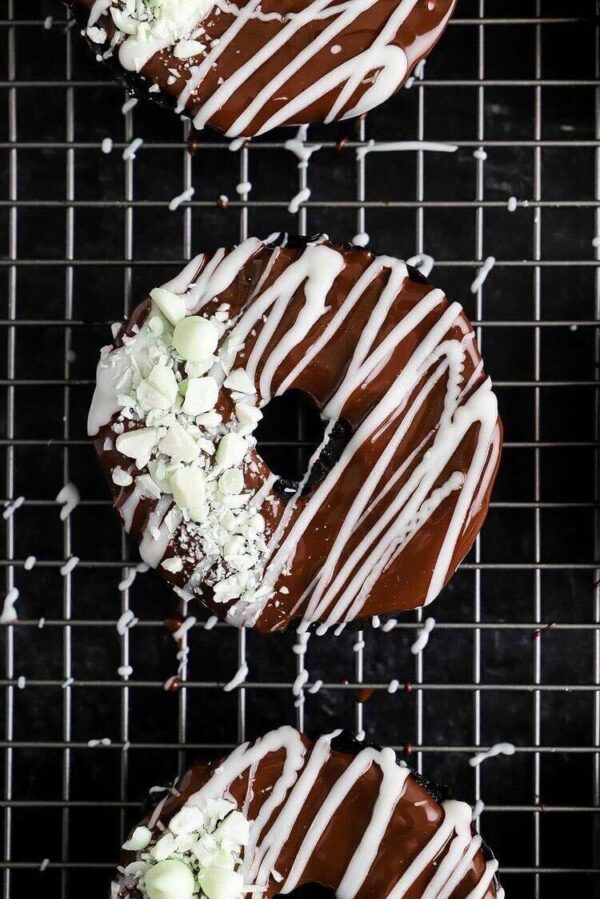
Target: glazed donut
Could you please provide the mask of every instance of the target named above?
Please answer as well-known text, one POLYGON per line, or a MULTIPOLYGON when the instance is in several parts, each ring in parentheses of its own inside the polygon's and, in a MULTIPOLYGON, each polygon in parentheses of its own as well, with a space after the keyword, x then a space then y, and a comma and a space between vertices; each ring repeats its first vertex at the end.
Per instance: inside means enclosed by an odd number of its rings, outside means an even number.
POLYGON ((126 529, 139 542, 142 558, 190 596, 196 594, 230 623, 269 631, 283 628, 295 617, 304 631, 313 622, 322 622, 322 630, 354 619, 418 607, 434 599, 471 546, 483 522, 500 456, 501 431, 496 398, 486 377, 471 326, 460 307, 400 260, 351 246, 334 246, 325 238, 291 240, 284 236, 278 243, 249 238, 234 249, 196 256, 175 279, 152 291, 102 353, 87 427, 110 481, 114 502, 126 529), (326 424, 324 436, 299 484, 278 480, 257 450, 254 431, 269 400, 294 388, 312 396, 326 424))
POLYGON ((456 0, 261 0, 110 0, 69 0, 94 51, 134 93, 161 100, 190 116, 197 130, 208 124, 232 137, 257 135, 281 125, 331 121, 363 114, 386 100, 405 83, 413 68, 428 54, 444 30, 456 0))
POLYGON ((198 896, 210 899, 233 899, 256 891, 267 899, 311 882, 329 887, 339 899, 498 899, 505 895, 495 878, 498 864, 473 828, 470 805, 441 797, 438 788, 412 772, 389 748, 379 749, 340 737, 340 730, 313 741, 286 725, 234 750, 228 757, 212 764, 195 764, 143 820, 126 841, 119 874, 112 885, 112 899, 189 899, 198 896))

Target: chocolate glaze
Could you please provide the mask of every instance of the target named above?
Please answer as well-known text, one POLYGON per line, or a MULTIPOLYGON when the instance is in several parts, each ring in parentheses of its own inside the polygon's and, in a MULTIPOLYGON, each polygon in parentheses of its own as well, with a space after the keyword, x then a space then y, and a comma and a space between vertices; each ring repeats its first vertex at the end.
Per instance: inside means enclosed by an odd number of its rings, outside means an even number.
MULTIPOLYGON (((225 791, 219 788, 215 793, 233 801, 254 822, 282 776, 284 762, 298 750, 301 758, 296 784, 306 770, 316 746, 323 756, 315 781, 302 803, 296 801, 291 788, 285 791, 284 798, 267 819, 261 833, 254 836, 259 850, 265 834, 277 833, 277 820, 293 809, 291 832, 281 834, 280 850, 271 866, 280 877, 268 876, 263 895, 267 899, 308 883, 320 884, 337 893, 349 865, 363 838, 374 840, 375 853, 372 865, 359 865, 351 884, 357 899, 386 899, 412 864, 415 873, 402 898, 420 899, 443 863, 448 858, 447 878, 463 860, 464 871, 455 874, 454 888, 443 895, 450 899, 465 899, 473 895, 486 899, 504 895, 494 876, 497 864, 470 824, 470 809, 464 804, 448 800, 446 789, 412 772, 402 762, 399 768, 390 754, 384 780, 381 750, 354 741, 345 734, 332 738, 321 738, 318 743, 286 726, 270 733, 249 748, 272 741, 260 754, 258 762, 229 778, 233 756, 210 763, 196 762, 140 823, 149 826, 157 836, 184 804, 204 788, 203 794, 215 799, 210 780, 224 769, 225 791), (333 806, 324 830, 293 883, 287 881, 303 841, 334 787, 353 762, 359 763, 365 759, 344 798, 333 806), (464 825, 466 814, 466 841, 472 841, 459 852, 453 864, 449 863, 450 845, 457 831, 452 831, 428 861, 425 848, 458 808, 464 825), (373 813, 378 798, 385 799, 394 788, 393 773, 405 778, 379 839, 374 833, 373 813), (278 740, 284 747, 267 751, 278 740)), ((118 899, 141 899, 129 875, 117 875, 118 899)), ((125 866, 140 856, 126 851, 120 859, 125 866)), ((339 896, 348 896, 348 886, 344 884, 339 896)), ((257 874, 244 882, 253 883, 261 879, 257 874)))
MULTIPOLYGON (((233 604, 216 603, 205 583, 192 583, 193 591, 212 611, 236 624, 255 624, 262 632, 285 628, 292 618, 304 617, 305 621, 342 621, 416 608, 429 601, 449 578, 472 545, 484 520, 500 457, 501 425, 470 324, 456 303, 454 317, 447 299, 414 270, 401 269, 406 275, 373 336, 373 346, 366 353, 367 361, 394 329, 403 326, 435 296, 433 306, 407 329, 407 333, 376 371, 350 391, 332 432, 332 438, 315 462, 306 487, 297 498, 278 550, 307 507, 315 512, 297 541, 296 549, 274 583, 275 593, 255 617, 240 614, 233 604), (401 540, 402 550, 390 559, 370 586, 367 582, 377 560, 377 553, 396 520, 393 516, 382 532, 378 531, 382 519, 442 433, 440 429, 449 389, 447 370, 430 386, 443 346, 463 346, 465 355, 456 373, 461 392, 457 409, 463 416, 480 397, 492 406, 485 440, 478 420, 469 425, 433 478, 427 502, 453 478, 467 476, 479 452, 480 475, 469 499, 452 549, 443 549, 463 491, 451 489, 415 529, 401 540), (315 586, 336 549, 340 553, 332 574, 338 575, 354 550, 364 567, 360 608, 331 617, 333 605, 350 578, 341 576, 340 589, 332 591, 326 609, 310 609, 315 586), (396 393, 398 380, 437 327, 436 351, 406 396, 396 393), (344 539, 341 533, 360 491, 383 459, 384 464, 363 509, 344 539), (377 428, 369 427, 363 440, 357 438, 386 400, 392 411, 377 428), (340 453, 349 453, 348 439, 358 441, 337 481, 325 489, 338 473, 340 453), (400 427, 406 431, 387 462, 384 457, 400 427), (364 553, 356 548, 373 533, 379 536, 364 553), (439 322, 448 314, 452 323, 447 329, 439 322), (435 571, 440 582, 431 587, 435 571), (429 393, 421 394, 429 382, 429 393)), ((307 356, 339 310, 343 309, 343 323, 287 387, 305 391, 330 420, 335 418, 329 405, 346 382, 355 352, 383 301, 391 270, 383 265, 403 266, 396 260, 377 257, 369 250, 348 246, 335 246, 326 241, 319 244, 341 255, 344 264, 326 296, 326 309, 302 340, 291 348, 272 375, 271 397, 307 356), (353 288, 367 270, 377 272, 351 309, 347 301, 353 288)), ((231 319, 252 313, 254 304, 279 277, 314 248, 302 240, 278 248, 259 243, 236 273, 228 288, 202 306, 202 314, 210 316, 221 303, 229 303, 231 319), (266 278, 257 297, 248 300, 266 271, 266 278)), ((108 478, 117 511, 130 498, 133 487, 116 487, 109 474, 118 465, 136 474, 129 461, 110 446, 116 414, 94 435, 94 445, 108 478)), ((259 404, 266 402, 259 385, 269 355, 287 338, 306 300, 303 287, 294 293, 257 366, 255 380, 259 390, 259 404)), ((159 569, 172 584, 188 588, 199 557, 181 548, 181 532, 175 531, 164 556, 180 556, 185 566, 177 575, 159 569)), ((261 508, 269 539, 286 513, 289 498, 274 490, 261 508)), ((255 448, 244 470, 246 488, 259 490, 270 471, 255 448)), ((157 500, 142 497, 133 516, 130 533, 140 543, 157 500)), ((263 320, 251 330, 234 364, 244 368, 261 333, 263 320)), ((144 323, 152 306, 147 299, 136 308, 117 341, 144 323)), ((232 416, 230 396, 221 396, 216 409, 226 418, 232 416)), ((196 273, 188 273, 193 283, 214 257, 200 256, 196 273)), ((137 426, 125 420, 125 428, 137 426)))
MULTIPOLYGON (((297 29, 281 47, 273 53, 206 117, 202 112, 197 128, 207 124, 232 136, 251 136, 275 126, 328 121, 367 111, 359 105, 387 65, 392 70, 395 82, 368 101, 365 106, 372 108, 402 86, 418 63, 427 56, 441 35, 453 10, 456 0, 418 0, 382 46, 401 49, 402 53, 388 59, 363 68, 355 87, 331 116, 333 107, 350 75, 333 87, 323 84, 316 97, 308 97, 277 122, 270 119, 335 69, 347 63, 354 72, 353 61, 371 49, 390 19, 402 4, 397 0, 378 0, 360 12, 296 71, 291 69, 289 75, 261 104, 245 127, 235 127, 236 121, 264 87, 270 83, 330 26, 335 17, 312 17, 306 25, 297 29)), ((105 61, 116 76, 138 95, 174 106, 194 118, 213 95, 245 63, 250 60, 298 14, 314 4, 314 0, 264 0, 258 10, 263 14, 280 14, 276 19, 249 18, 241 30, 222 51, 183 105, 177 102, 190 76, 190 66, 200 66, 206 53, 185 61, 175 58, 172 47, 156 53, 137 73, 125 70, 116 52, 105 61), (148 95, 148 88, 156 83, 161 93, 148 95)), ((240 15, 223 3, 214 6, 202 23, 205 32, 201 39, 207 46, 217 38, 223 45, 240 15)), ((106 30, 107 40, 104 44, 89 42, 95 54, 106 51, 116 30, 110 14, 104 13, 96 24, 106 30)), ((84 28, 95 0, 70 0, 70 4, 84 28)), ((243 11, 250 0, 238 0, 237 9, 243 11)))

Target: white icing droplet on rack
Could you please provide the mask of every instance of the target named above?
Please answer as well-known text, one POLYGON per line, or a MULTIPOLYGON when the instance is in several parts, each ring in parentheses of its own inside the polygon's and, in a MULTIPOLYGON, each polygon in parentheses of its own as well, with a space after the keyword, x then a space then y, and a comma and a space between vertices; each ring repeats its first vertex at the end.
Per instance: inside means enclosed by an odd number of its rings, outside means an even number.
POLYGON ((509 742, 500 742, 493 745, 486 751, 479 752, 474 756, 469 759, 469 766, 476 767, 486 760, 500 755, 513 756, 516 751, 515 745, 509 742))
POLYGON ((430 274, 435 264, 435 260, 431 255, 424 253, 419 253, 406 260, 407 264, 412 266, 422 273, 427 278, 430 274))
POLYGON ((472 815, 472 821, 477 822, 481 815, 484 810, 485 806, 482 800, 478 799, 475 804, 473 808, 472 815))
POLYGON ((357 732, 355 736, 356 741, 360 742, 364 742, 366 735, 366 731, 362 729, 358 731, 357 732))
POLYGON ((310 198, 311 192, 310 188, 306 187, 300 190, 290 201, 288 205, 288 212, 295 215, 299 210, 301 204, 305 202, 310 198))
POLYGON ((40 864, 39 871, 43 872, 47 869, 50 864, 50 859, 48 858, 44 858, 40 864))
POLYGON ((135 159, 138 150, 143 146, 144 140, 138 137, 132 140, 130 144, 123 150, 122 159, 125 161, 130 161, 135 159))
POLYGON ((168 207, 170 211, 174 211, 178 209, 184 202, 191 200, 194 195, 195 191, 195 187, 189 187, 182 192, 178 195, 172 198, 170 202, 168 207))
POLYGON ((100 738, 98 739, 92 739, 88 740, 87 744, 89 748, 100 747, 107 747, 113 744, 111 738, 100 738))
POLYGON ((18 620, 18 616, 15 609, 15 605, 19 597, 19 589, 13 586, 8 592, 5 597, 3 604, 2 612, 0 615, 0 624, 9 624, 18 620))
POLYGON ((166 693, 172 691, 175 686, 179 684, 179 679, 178 675, 171 675, 163 684, 163 689, 166 693))
POLYGON ((596 248, 600 247, 600 236, 596 236, 592 241, 592 245, 596 248))
POLYGON ((474 158, 481 161, 485 161, 488 157, 487 152, 482 148, 477 148, 473 153, 474 158))
POLYGON ((25 500, 25 496, 20 496, 8 503, 4 509, 2 516, 4 520, 8 520, 14 513, 17 510, 24 504, 25 500))
POLYGON ((127 678, 132 674, 134 669, 131 665, 128 664, 119 666, 117 670, 117 674, 121 677, 127 678))
POLYGON ((307 670, 303 669, 298 675, 294 681, 292 687, 292 693, 296 696, 300 695, 302 689, 307 682, 309 678, 309 674, 307 670))
POLYGON ((40 617, 39 621, 38 619, 38 624, 37 626, 40 630, 44 628, 46 620, 45 617, 40 617))
POLYGON ((507 208, 509 212, 513 212, 517 210, 518 204, 517 196, 510 196, 507 202, 507 208))
POLYGON ((372 617, 371 622, 373 629, 377 629, 381 627, 381 621, 380 616, 376 615, 372 617))
POLYGON ((17 679, 16 686, 17 684, 18 689, 24 689, 26 686, 26 680, 25 676, 20 675, 17 679))
POLYGON ((323 681, 321 679, 317 679, 311 686, 306 689, 309 694, 315 694, 319 692, 323 685, 323 681))
POLYGON ((123 592, 130 588, 136 579, 138 573, 146 573, 149 569, 149 565, 142 562, 133 567, 127 569, 127 572, 125 576, 119 583, 117 588, 119 592, 123 592))
POLYGON ((403 141, 377 142, 370 140, 366 145, 355 149, 357 161, 363 159, 369 154, 375 152, 396 152, 417 151, 440 152, 452 153, 458 150, 458 145, 429 141, 403 141))
POLYGON ((363 650, 365 648, 366 644, 364 640, 363 639, 359 639, 354 643, 352 648, 354 652, 359 652, 363 650))
POLYGON ((71 556, 63 565, 59 570, 62 576, 68 576, 75 568, 78 564, 80 560, 78 556, 71 556))
POLYGON ((249 671, 247 663, 244 660, 233 677, 222 689, 226 692, 230 692, 240 685, 245 682, 249 671))
POLYGON ((361 247, 367 246, 370 240, 370 235, 366 232, 360 232, 355 234, 352 240, 353 245, 361 247))
POLYGON ((24 569, 28 571, 32 569, 35 565, 37 561, 37 557, 34 555, 28 555, 24 562, 24 569))
POLYGON ((124 636, 126 632, 137 624, 139 620, 134 614, 131 609, 127 609, 120 616, 116 624, 117 631, 120 636, 124 636))
POLYGON ((396 628, 398 623, 397 620, 392 618, 387 620, 382 626, 381 630, 385 633, 389 633, 396 628))
POLYGON ((495 256, 488 256, 484 262, 480 269, 478 269, 476 277, 471 285, 470 290, 474 295, 482 287, 493 268, 496 262, 495 256))
POLYGON ((236 191, 239 195, 246 194, 250 192, 252 188, 252 183, 249 181, 242 181, 236 185, 236 191))
POLYGON ((61 688, 66 690, 69 687, 74 683, 74 677, 70 676, 70 677, 66 678, 64 682, 62 683, 61 688))
POLYGON ((230 141, 228 149, 232 152, 236 152, 240 150, 244 145, 248 139, 244 137, 239 137, 230 141))
POLYGON ((411 646, 411 653, 416 655, 424 649, 429 641, 429 637, 436 623, 434 618, 430 617, 425 620, 424 625, 419 631, 416 639, 411 646))
POLYGON ((393 694, 397 692, 399 688, 400 684, 398 679, 392 679, 388 685, 387 688, 387 692, 391 694, 393 694))
POLYGON ((196 621, 195 616, 188 616, 182 623, 176 631, 174 631, 172 635, 174 640, 177 642, 183 639, 189 630, 195 625, 196 621))
POLYGON ((204 624, 204 629, 208 631, 212 630, 218 622, 218 616, 213 615, 208 618, 204 624))
POLYGON ((124 103, 121 108, 121 113, 125 116, 129 112, 136 106, 138 102, 138 98, 134 97, 129 97, 124 103))
POLYGON ((43 22, 43 27, 46 31, 51 29, 53 25, 54 19, 52 15, 47 15, 49 16, 46 16, 43 22))
POLYGON ((56 501, 62 505, 60 512, 60 520, 63 521, 69 517, 80 501, 80 495, 78 489, 72 482, 67 482, 56 496, 56 501))

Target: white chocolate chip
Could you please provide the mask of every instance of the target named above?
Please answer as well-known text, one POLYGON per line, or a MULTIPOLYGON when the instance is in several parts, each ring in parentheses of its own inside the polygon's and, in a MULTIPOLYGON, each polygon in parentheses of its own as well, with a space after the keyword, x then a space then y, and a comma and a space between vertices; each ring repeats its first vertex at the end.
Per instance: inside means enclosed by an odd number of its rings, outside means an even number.
POLYGON ((241 425, 254 425, 263 418, 262 412, 257 408, 245 402, 241 401, 235 404, 235 411, 237 419, 241 425))
POLYGON ((175 501, 180 508, 187 509, 192 520, 201 521, 205 516, 206 478, 203 472, 197 468, 184 468, 176 471, 171 478, 171 487, 175 501))
POLYGON ((156 445, 158 438, 158 432, 156 428, 152 427, 148 427, 128 431, 118 436, 116 442, 116 447, 117 451, 130 458, 136 459, 141 458, 150 454, 156 445))
POLYGON ((235 599, 239 597, 243 591, 246 584, 246 577, 242 574, 235 574, 217 583, 214 587, 214 595, 213 597, 215 602, 226 602, 231 599, 235 599))
POLYGON ((244 485, 244 481, 242 473, 238 468, 231 468, 224 472, 219 479, 219 488, 222 494, 226 495, 231 494, 240 494, 244 485))
POLYGON ((123 844, 122 848, 127 851, 140 851, 146 848, 149 844, 152 838, 152 832, 145 826, 137 826, 130 838, 123 844))
POLYGON ((159 442, 158 447, 161 452, 169 456, 175 462, 191 463, 199 456, 200 450, 196 442, 193 438, 178 422, 174 422, 168 429, 167 433, 159 442))
POLYGON ((218 360, 214 354, 210 354, 203 360, 196 362, 188 361, 185 365, 185 371, 189 378, 202 376, 208 372, 218 360))
POLYGON ((259 533, 263 532, 265 528, 265 521, 263 516, 259 513, 258 513, 251 517, 248 523, 250 527, 255 531, 259 533))
POLYGON ((166 318, 174 325, 186 316, 187 310, 184 299, 180 296, 162 287, 157 287, 150 292, 150 296, 153 301, 166 318))
POLYGON ((207 319, 197 316, 189 316, 181 320, 176 324, 173 336, 173 344, 176 350, 185 361, 200 362, 215 352, 218 341, 218 333, 214 324, 207 319))
MULTIPOLYGON (((148 870, 145 876, 145 888, 149 899, 191 899, 195 891, 194 877, 191 869, 183 862, 176 859, 166 859, 148 870)), ((209 897, 209 899, 218 899, 218 897, 209 897)), ((241 875, 237 875, 243 883, 241 875)), ((223 899, 229 899, 229 897, 223 897, 223 899)))
POLYGON ((113 470, 111 475, 113 483, 119 486, 123 487, 128 486, 133 482, 133 478, 128 472, 121 468, 122 467, 117 466, 113 470))
MULTIPOLYGON (((242 876, 238 872, 219 867, 208 867, 200 871, 198 879, 203 893, 210 899, 235 899, 241 895, 244 883, 242 876)), ((150 897, 150 899, 155 899, 155 897, 150 897)))
POLYGON ((196 417, 196 424, 210 429, 215 427, 222 422, 222 416, 214 411, 210 411, 196 417))
POLYGON ((236 844, 245 846, 249 838, 249 822, 240 811, 234 810, 220 823, 215 832, 216 839, 222 840, 229 840, 236 844))
POLYGON ((186 805, 174 816, 169 823, 169 829, 176 835, 188 834, 195 830, 199 830, 202 826, 204 822, 204 816, 197 806, 186 805))
POLYGON ((228 468, 240 464, 243 460, 248 447, 244 438, 235 432, 231 432, 224 435, 221 439, 217 448, 216 459, 217 463, 228 468))
POLYGON ((167 365, 155 365, 150 372, 147 379, 141 382, 137 389, 138 400, 144 409, 151 409, 170 410, 174 405, 178 390, 178 385, 173 370, 167 365))
POLYGON ((176 573, 180 572, 183 568, 183 561, 178 557, 169 557, 161 562, 161 567, 168 571, 172 573, 176 573))
POLYGON ((214 378, 208 376, 206 377, 196 377, 187 379, 187 387, 185 391, 185 396, 182 408, 183 413, 195 416, 209 411, 213 409, 217 401, 218 395, 218 385, 214 378))
POLYGON ((255 394, 257 389, 245 370, 241 367, 230 372, 224 383, 224 386, 231 390, 237 391, 242 394, 255 394))
POLYGON ((165 833, 150 850, 152 857, 157 861, 162 861, 172 854, 175 849, 175 837, 170 833, 165 833))
POLYGON ((198 41, 192 40, 181 40, 175 47, 173 53, 176 58, 183 60, 185 60, 198 55, 204 50, 204 45, 198 41))

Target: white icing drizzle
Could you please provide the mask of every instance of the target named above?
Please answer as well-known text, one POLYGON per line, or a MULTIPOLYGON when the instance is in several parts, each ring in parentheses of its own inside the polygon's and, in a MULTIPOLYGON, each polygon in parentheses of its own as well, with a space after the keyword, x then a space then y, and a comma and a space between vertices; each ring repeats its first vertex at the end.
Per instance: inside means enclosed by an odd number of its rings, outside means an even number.
POLYGON ((363 159, 369 154, 375 152, 392 152, 421 151, 455 153, 459 146, 446 143, 430 141, 392 141, 388 142, 369 140, 366 145, 356 149, 356 156, 357 160, 363 159))
POLYGON ((488 256, 485 260, 483 264, 479 269, 475 278, 471 285, 470 289, 473 294, 477 293, 480 288, 482 287, 493 268, 496 262, 495 256, 488 256))
MULTIPOLYGON (((87 36, 100 43, 95 25, 103 13, 110 11, 117 29, 120 63, 128 71, 139 71, 155 53, 172 46, 175 56, 184 61, 194 60, 178 68, 178 75, 185 80, 185 86, 179 97, 177 111, 181 111, 225 51, 251 19, 280 20, 282 25, 269 40, 225 78, 194 112, 194 125, 199 131, 275 53, 281 51, 288 60, 240 112, 227 133, 231 137, 237 137, 247 130, 266 104, 281 92, 285 84, 302 70, 311 66, 315 56, 332 43, 332 62, 342 47, 333 42, 363 14, 376 4, 378 0, 356 0, 336 4, 330 0, 314 0, 305 7, 284 17, 279 13, 262 13, 260 0, 253 0, 241 7, 224 0, 180 0, 164 0, 142 16, 121 13, 112 0, 97 0, 90 15, 87 36), (232 22, 217 41, 207 42, 200 24, 214 10, 232 14, 232 22), (298 33, 313 26, 306 46, 293 56, 285 49, 298 33), (329 20, 320 31, 314 30, 314 21, 329 20)), ((296 96, 287 99, 255 133, 263 133, 299 116, 311 104, 331 93, 332 102, 325 121, 361 115, 383 102, 396 91, 407 75, 408 61, 405 51, 393 43, 399 29, 413 11, 419 0, 401 0, 367 48, 337 65, 296 96), (368 88, 351 104, 357 92, 366 82, 368 88)))
MULTIPOLYGON (((248 772, 248 792, 242 813, 247 814, 258 765, 270 754, 283 749, 285 754, 282 770, 261 807, 256 819, 250 822, 250 834, 240 871, 247 885, 262 889, 267 887, 272 877, 280 884, 281 876, 274 877, 273 871, 280 869, 279 859, 305 804, 331 753, 331 744, 340 731, 318 738, 308 757, 299 733, 289 726, 283 726, 251 744, 246 743, 238 747, 219 765, 205 785, 187 800, 186 806, 203 808, 207 801, 229 796, 229 786, 241 775, 248 772)), ((367 747, 357 753, 330 788, 311 820, 279 893, 287 894, 297 887, 325 830, 331 823, 344 800, 363 775, 375 764, 381 769, 381 781, 368 823, 336 890, 337 899, 354 899, 366 881, 385 837, 398 802, 404 794, 411 769, 397 760, 393 750, 367 747)), ((389 894, 388 899, 401 899, 427 870, 429 878, 421 899, 448 899, 467 873, 482 843, 481 837, 471 831, 471 809, 466 803, 449 800, 441 804, 444 814, 436 831, 410 862, 389 894)), ((485 894, 498 867, 496 860, 490 860, 480 881, 468 894, 467 899, 481 899, 485 894)), ((154 827, 157 816, 147 826, 154 827)))
POLYGON ((18 616, 15 609, 15 605, 19 597, 19 589, 13 586, 7 593, 4 599, 2 611, 0 614, 0 624, 10 624, 18 620, 18 616))
POLYGON ((77 487, 71 482, 67 482, 60 490, 56 497, 56 501, 63 506, 60 511, 60 520, 63 521, 67 519, 79 503, 80 499, 80 495, 77 487))
POLYGON ((240 666, 234 676, 223 688, 224 692, 231 692, 237 687, 244 683, 247 677, 249 670, 247 663, 244 661, 240 666))
POLYGON ((425 620, 424 625, 419 631, 416 639, 411 647, 411 653, 416 655, 423 650, 429 641, 429 637, 435 625, 435 618, 430 617, 425 620))
POLYGON ((20 496, 8 503, 5 507, 2 514, 3 519, 7 520, 24 504, 25 500, 25 496, 20 496))
POLYGON ((474 756, 469 759, 469 763, 472 767, 476 767, 486 760, 500 755, 513 756, 516 751, 515 745, 509 742, 499 742, 494 744, 486 751, 479 752, 474 756))

